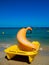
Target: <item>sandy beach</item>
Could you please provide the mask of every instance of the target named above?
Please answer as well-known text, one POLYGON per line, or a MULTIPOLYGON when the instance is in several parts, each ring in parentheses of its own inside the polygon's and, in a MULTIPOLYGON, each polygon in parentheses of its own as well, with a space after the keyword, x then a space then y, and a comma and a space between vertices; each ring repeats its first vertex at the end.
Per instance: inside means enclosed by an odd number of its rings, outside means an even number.
MULTIPOLYGON (((28 61, 27 63, 28 58, 26 57, 20 56, 19 58, 20 58, 22 59, 18 59, 18 55, 17 57, 16 55, 13 59, 10 60, 7 60, 6 55, 6 53, 4 51, 5 47, 6 49, 7 47, 13 45, 11 44, 0 44, 0 65, 28 65, 28 61)), ((30 65, 49 65, 49 46, 42 46, 42 50, 39 50, 39 52, 31 63, 30 65)))

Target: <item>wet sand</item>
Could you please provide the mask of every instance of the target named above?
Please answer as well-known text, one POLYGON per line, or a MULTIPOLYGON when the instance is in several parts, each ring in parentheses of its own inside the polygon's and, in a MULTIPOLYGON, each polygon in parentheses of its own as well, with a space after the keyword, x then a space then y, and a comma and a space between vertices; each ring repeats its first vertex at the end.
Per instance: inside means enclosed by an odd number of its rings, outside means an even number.
MULTIPOLYGON (((0 44, 0 65, 29 65, 28 62, 28 57, 20 56, 16 56, 12 59, 11 60, 7 60, 6 55, 3 50, 9 46, 13 45, 11 44, 0 44)), ((31 63, 30 65, 49 65, 49 46, 42 46, 42 51, 41 49, 37 55, 36 55, 34 59, 31 63)))

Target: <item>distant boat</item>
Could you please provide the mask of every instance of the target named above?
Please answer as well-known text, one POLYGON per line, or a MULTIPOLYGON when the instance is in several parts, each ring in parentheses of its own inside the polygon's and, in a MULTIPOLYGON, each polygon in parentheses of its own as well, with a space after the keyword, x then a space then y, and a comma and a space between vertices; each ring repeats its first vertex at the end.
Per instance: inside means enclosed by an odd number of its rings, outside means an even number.
POLYGON ((5 33, 6 32, 2 32, 3 36, 5 33))

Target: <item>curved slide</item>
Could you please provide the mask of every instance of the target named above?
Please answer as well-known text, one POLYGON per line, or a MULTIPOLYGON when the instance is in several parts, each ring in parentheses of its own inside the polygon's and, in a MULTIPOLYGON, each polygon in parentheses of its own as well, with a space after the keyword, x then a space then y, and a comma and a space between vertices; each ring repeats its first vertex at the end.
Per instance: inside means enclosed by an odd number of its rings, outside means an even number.
POLYGON ((32 28, 30 27, 26 27, 28 28, 22 28, 22 29, 18 31, 17 35, 17 39, 19 43, 18 45, 21 50, 26 51, 32 51, 36 49, 36 46, 29 41, 26 37, 26 34, 27 30, 32 30, 32 28))

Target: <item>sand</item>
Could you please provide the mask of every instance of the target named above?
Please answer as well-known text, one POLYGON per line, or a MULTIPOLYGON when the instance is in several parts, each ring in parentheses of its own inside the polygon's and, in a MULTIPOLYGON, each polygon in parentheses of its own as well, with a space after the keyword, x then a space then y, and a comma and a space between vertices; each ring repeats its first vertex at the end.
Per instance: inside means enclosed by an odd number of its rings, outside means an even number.
MULTIPOLYGON (((1 50, 0 51, 0 65, 29 65, 27 61, 25 61, 29 59, 26 57, 27 58, 24 57, 23 59, 21 55, 20 59, 21 57, 20 61, 18 58, 17 60, 17 56, 10 60, 7 60, 7 58, 5 58, 6 54, 3 50, 9 46, 11 45, 5 44, 0 44, 0 49, 3 49, 1 50), (24 59, 25 59, 25 60, 24 61, 24 59)), ((42 50, 39 50, 39 52, 31 63, 30 65, 49 65, 49 46, 42 46, 42 50)))

